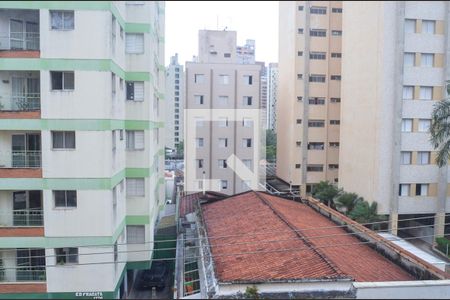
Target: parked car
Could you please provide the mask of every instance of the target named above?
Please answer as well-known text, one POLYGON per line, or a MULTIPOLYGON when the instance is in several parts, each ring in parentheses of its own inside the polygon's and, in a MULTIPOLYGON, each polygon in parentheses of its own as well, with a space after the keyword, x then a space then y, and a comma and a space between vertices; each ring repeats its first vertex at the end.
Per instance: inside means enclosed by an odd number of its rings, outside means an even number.
POLYGON ((137 277, 136 288, 140 290, 150 289, 155 286, 157 289, 163 289, 167 281, 167 278, 169 274, 169 270, 165 263, 161 261, 153 261, 152 264, 151 269, 141 270, 138 272, 137 277))

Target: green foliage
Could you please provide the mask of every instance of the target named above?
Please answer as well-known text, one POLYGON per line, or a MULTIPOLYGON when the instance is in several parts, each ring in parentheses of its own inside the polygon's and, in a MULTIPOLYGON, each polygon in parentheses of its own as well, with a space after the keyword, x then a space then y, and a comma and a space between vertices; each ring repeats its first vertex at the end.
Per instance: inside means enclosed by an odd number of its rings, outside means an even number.
MULTIPOLYGON (((377 212, 377 201, 370 204, 366 201, 359 201, 355 206, 352 211, 348 214, 350 218, 360 223, 370 223, 382 221, 386 220, 386 216, 378 215, 377 212)), ((380 224, 373 224, 369 226, 372 229, 377 230, 380 228, 380 224)))
POLYGON ((0 282, 3 282, 5 278, 5 270, 3 262, 3 260, 4 259, 0 258, 0 282))
POLYGON ((180 141, 178 145, 177 144, 176 149, 177 157, 183 157, 184 155, 184 141, 180 141))
POLYGON ((255 286, 250 286, 252 287, 247 287, 245 292, 244 295, 246 299, 260 299, 257 287, 255 286))
POLYGON ((276 133, 272 130, 266 130, 266 145, 265 149, 266 157, 267 160, 275 160, 276 158, 276 148, 277 140, 276 133))
POLYGON ((364 201, 364 199, 356 194, 357 193, 353 193, 343 192, 334 199, 334 202, 337 209, 342 212, 348 215, 354 208, 358 203, 364 201))
POLYGON ((316 185, 314 186, 312 194, 313 197, 319 200, 323 203, 334 208, 334 201, 333 201, 342 191, 343 190, 337 188, 337 186, 333 184, 328 181, 321 181, 316 185))
POLYGON ((448 254, 447 251, 450 251, 450 242, 447 238, 443 237, 439 237, 437 238, 436 239, 437 247, 442 253, 447 254, 450 258, 450 252, 448 254))
MULTIPOLYGON (((434 147, 438 152, 436 159, 436 162, 440 168, 446 165, 450 157, 450 102, 447 98, 447 100, 440 101, 435 104, 432 114, 432 120, 430 128, 430 140, 434 147)), ((450 85, 446 88, 449 89, 450 85)))

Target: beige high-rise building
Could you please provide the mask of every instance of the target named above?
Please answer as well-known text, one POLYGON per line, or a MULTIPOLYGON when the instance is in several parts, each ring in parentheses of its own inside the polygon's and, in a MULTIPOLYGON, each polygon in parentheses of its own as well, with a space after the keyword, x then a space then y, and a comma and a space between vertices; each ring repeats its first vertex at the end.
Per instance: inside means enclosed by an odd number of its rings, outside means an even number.
POLYGON ((288 183, 292 184, 293 189, 301 189, 302 194, 310 192, 313 185, 323 180, 338 182, 340 109, 342 6, 341 1, 281 1, 279 8, 279 74, 277 112, 277 176, 288 183))
POLYGON ((185 191, 191 192, 204 190, 211 190, 229 194, 239 193, 246 190, 258 188, 258 174, 260 141, 258 133, 261 127, 259 110, 260 106, 260 66, 252 64, 238 64, 236 52, 236 31, 226 31, 199 30, 199 54, 196 62, 186 62, 185 140, 185 191))
POLYGON ((450 79, 449 54, 450 46, 449 33, 450 4, 443 1, 427 1, 411 2, 396 1, 392 2, 356 2, 344 3, 343 26, 345 33, 343 37, 341 131, 339 185, 348 191, 358 193, 370 202, 377 201, 379 214, 390 214, 392 231, 396 234, 398 229, 426 224, 428 228, 418 228, 409 234, 425 236, 432 243, 432 234, 442 235, 450 219, 445 220, 445 213, 450 211, 449 176, 447 167, 439 169, 435 163, 436 152, 429 140, 429 130, 433 105, 446 97, 445 90, 446 81, 450 79), (414 223, 401 221, 413 217, 431 217, 414 223))

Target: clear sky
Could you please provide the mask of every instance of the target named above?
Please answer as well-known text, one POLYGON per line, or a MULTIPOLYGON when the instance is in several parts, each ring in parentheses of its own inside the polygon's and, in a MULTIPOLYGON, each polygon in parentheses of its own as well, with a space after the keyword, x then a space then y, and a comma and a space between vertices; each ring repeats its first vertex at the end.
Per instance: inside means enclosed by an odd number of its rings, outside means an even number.
POLYGON ((198 31, 202 29, 219 30, 227 29, 237 31, 237 41, 238 45, 244 45, 246 39, 255 39, 255 49, 256 61, 263 61, 267 63, 278 61, 278 1, 166 1, 165 16, 165 64, 168 65, 170 61, 170 57, 176 53, 179 55, 179 62, 184 65, 186 61, 191 61, 193 55, 197 55, 198 51, 198 31))

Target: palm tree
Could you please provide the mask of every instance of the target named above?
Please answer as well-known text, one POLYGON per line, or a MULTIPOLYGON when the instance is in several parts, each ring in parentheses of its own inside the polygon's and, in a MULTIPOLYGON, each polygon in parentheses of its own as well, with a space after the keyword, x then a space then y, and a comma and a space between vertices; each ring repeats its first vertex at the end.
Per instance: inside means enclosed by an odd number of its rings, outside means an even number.
POLYGON ((444 100, 435 104, 432 114, 432 121, 430 129, 431 139, 431 143, 433 144, 434 148, 438 150, 436 162, 440 168, 447 164, 447 162, 450 157, 450 100, 444 100))
POLYGON ((321 181, 321 182, 314 186, 313 192, 312 195, 313 197, 318 199, 319 200, 323 203, 329 206, 334 208, 334 204, 333 199, 337 197, 342 191, 342 190, 337 188, 336 185, 333 184, 328 181, 321 181))
POLYGON ((356 194, 357 193, 352 193, 344 192, 335 198, 334 201, 335 204, 337 209, 342 212, 348 215, 354 208, 358 203, 364 201, 364 199, 356 194))
MULTIPOLYGON (((386 220, 385 216, 377 214, 377 201, 370 204, 366 201, 359 201, 355 206, 353 210, 349 213, 349 217, 358 222, 359 223, 370 223, 382 221, 386 220)), ((372 229, 379 229, 381 224, 373 224, 369 226, 372 229)))

